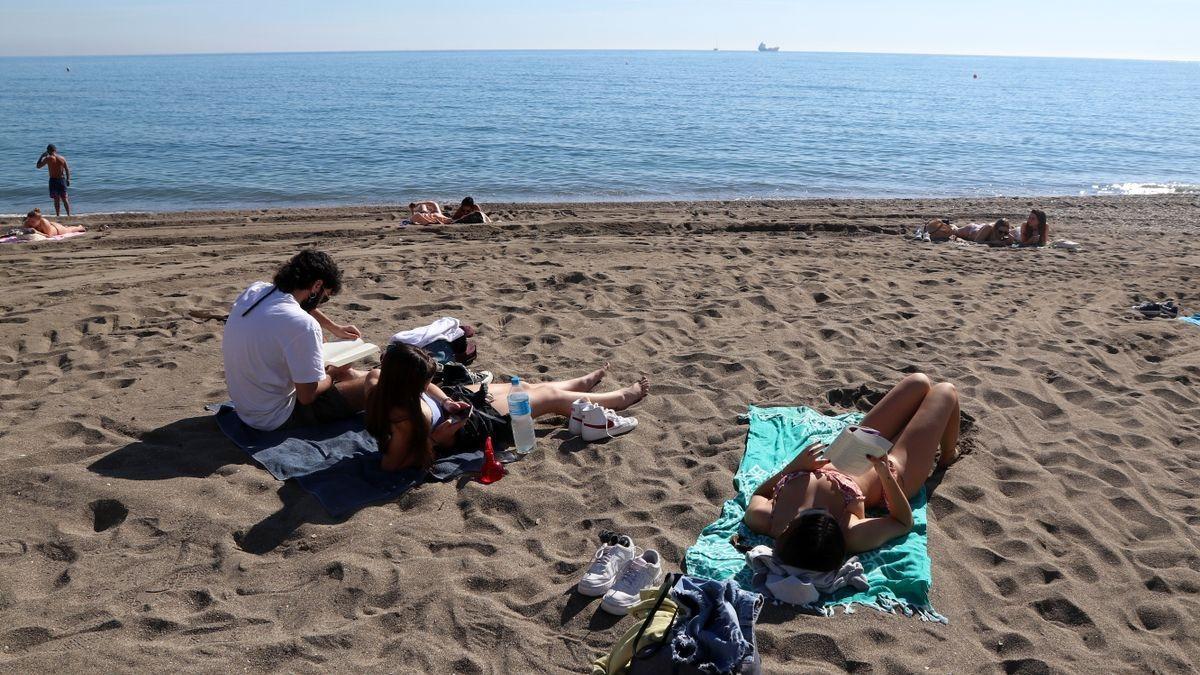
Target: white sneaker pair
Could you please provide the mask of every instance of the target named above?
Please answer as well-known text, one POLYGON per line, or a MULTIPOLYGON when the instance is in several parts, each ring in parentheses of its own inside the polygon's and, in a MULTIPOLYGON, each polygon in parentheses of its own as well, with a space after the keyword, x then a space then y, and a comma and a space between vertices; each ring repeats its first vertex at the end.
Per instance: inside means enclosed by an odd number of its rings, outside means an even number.
POLYGON ((636 428, 638 423, 637 419, 632 417, 622 417, 614 411, 595 404, 584 399, 578 399, 573 403, 568 426, 569 434, 582 436, 585 442, 591 442, 621 435, 629 432, 636 428))
POLYGON ((603 595, 601 609, 611 614, 622 616, 628 613, 629 609, 640 601, 640 591, 644 588, 658 584, 663 576, 660 553, 652 549, 638 552, 628 536, 614 535, 611 543, 605 543, 597 550, 592 564, 576 586, 580 594, 593 597, 603 595))

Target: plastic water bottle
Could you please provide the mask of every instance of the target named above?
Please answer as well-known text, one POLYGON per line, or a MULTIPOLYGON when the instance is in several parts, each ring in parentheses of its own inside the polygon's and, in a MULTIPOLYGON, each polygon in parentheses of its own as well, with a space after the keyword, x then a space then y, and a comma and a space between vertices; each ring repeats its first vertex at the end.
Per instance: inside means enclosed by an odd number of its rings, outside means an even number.
POLYGON ((515 446, 518 454, 527 454, 533 450, 536 441, 529 394, 521 385, 519 377, 512 377, 511 382, 512 386, 507 398, 515 446))

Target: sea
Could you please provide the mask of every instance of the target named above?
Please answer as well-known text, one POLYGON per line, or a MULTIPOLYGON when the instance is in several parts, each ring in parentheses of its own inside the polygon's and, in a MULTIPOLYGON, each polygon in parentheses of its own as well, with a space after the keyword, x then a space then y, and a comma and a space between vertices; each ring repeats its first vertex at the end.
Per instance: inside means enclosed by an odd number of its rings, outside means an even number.
POLYGON ((468 194, 483 202, 1043 195, 1140 194, 1200 191, 1200 63, 1038 58, 718 51, 467 51, 22 58, 0 58, 0 214, 49 206, 46 175, 34 166, 47 143, 55 143, 72 167, 71 200, 78 212, 100 212, 401 203, 419 199, 456 200, 468 194))

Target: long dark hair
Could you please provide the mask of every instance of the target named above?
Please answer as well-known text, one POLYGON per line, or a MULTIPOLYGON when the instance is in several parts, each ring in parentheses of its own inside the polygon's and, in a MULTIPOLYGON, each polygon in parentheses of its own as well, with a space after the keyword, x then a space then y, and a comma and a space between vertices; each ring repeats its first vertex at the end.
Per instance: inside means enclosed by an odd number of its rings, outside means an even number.
POLYGON ((1031 212, 1035 217, 1038 223, 1039 228, 1045 228, 1047 222, 1047 218, 1046 214, 1043 210, 1039 209, 1032 209, 1031 212))
POLYGON ((368 398, 366 409, 366 429, 377 441, 381 451, 386 451, 392 435, 391 415, 394 410, 402 411, 409 421, 411 433, 407 447, 409 455, 402 465, 428 468, 435 458, 428 420, 421 408, 421 395, 437 370, 433 357, 423 350, 403 343, 395 343, 387 349, 382 359, 380 377, 368 398))
POLYGON ((788 565, 807 570, 822 572, 838 570, 845 561, 846 553, 845 538, 838 521, 824 510, 804 513, 795 518, 777 539, 774 553, 780 561, 788 565))

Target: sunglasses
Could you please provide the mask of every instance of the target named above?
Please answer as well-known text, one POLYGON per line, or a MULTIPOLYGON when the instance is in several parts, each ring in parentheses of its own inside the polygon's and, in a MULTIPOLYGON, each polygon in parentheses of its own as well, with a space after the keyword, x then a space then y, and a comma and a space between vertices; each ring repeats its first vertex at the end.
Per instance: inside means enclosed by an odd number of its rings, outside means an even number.
POLYGON ((632 543, 630 537, 607 530, 602 530, 599 537, 602 544, 611 545, 620 545, 626 547, 632 546, 632 543))

